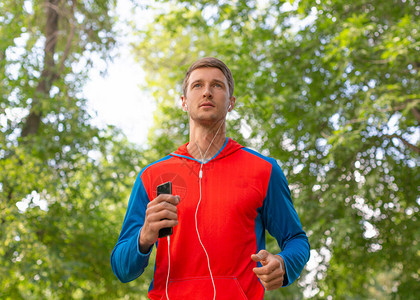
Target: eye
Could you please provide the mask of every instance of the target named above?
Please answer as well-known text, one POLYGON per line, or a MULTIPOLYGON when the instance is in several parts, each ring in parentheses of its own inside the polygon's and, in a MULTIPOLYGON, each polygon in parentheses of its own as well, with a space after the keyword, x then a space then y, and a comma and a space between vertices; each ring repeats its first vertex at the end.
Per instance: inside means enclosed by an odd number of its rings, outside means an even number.
POLYGON ((219 83, 214 83, 213 86, 218 88, 222 88, 222 85, 219 83))
POLYGON ((196 88, 201 87, 201 83, 197 83, 193 84, 192 88, 196 88))

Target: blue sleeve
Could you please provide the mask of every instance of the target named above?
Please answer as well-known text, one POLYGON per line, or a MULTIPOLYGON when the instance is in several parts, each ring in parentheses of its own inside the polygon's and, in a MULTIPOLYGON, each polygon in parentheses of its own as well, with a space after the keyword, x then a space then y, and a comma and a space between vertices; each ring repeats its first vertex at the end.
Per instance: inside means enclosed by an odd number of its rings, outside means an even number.
POLYGON ((286 274, 283 286, 289 285, 297 279, 302 271, 310 256, 310 248, 307 236, 303 230, 297 213, 293 205, 290 192, 287 181, 281 169, 273 158, 269 160, 272 165, 272 169, 266 197, 264 201, 263 210, 263 214, 264 222, 268 231, 277 241, 282 251, 278 254, 284 259, 286 270, 286 274))
POLYGON ((111 255, 111 265, 114 273, 120 281, 125 283, 133 280, 140 276, 148 264, 152 246, 148 254, 144 254, 140 252, 138 243, 140 231, 144 223, 146 209, 149 199, 141 179, 141 172, 137 178, 130 197, 127 210, 120 235, 111 255))

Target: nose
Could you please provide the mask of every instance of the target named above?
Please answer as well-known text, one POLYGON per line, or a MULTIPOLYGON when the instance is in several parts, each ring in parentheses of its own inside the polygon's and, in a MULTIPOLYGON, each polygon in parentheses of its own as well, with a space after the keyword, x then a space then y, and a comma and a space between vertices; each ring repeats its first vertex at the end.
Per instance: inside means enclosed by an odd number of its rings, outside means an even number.
POLYGON ((206 85, 203 91, 203 97, 210 98, 212 98, 212 90, 210 85, 206 85))

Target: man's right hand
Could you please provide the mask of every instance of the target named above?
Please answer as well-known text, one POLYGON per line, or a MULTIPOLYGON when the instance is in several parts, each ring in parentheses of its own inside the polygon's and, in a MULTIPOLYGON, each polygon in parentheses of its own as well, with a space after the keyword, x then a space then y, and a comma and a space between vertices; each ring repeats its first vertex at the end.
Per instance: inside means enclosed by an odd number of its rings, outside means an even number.
POLYGON ((180 201, 180 197, 167 194, 162 194, 157 197, 148 203, 146 211, 146 215, 144 224, 141 230, 139 240, 139 248, 142 253, 147 253, 156 241, 158 240, 159 230, 163 228, 176 226, 178 224, 177 211, 177 206, 180 201))

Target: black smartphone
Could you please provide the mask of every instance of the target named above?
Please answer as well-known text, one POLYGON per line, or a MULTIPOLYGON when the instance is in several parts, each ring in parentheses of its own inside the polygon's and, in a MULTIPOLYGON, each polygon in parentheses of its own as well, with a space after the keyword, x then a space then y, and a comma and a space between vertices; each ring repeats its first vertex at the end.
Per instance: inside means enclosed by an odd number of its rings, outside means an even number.
MULTIPOLYGON (((172 194, 172 186, 170 181, 169 181, 157 186, 157 193, 158 197, 160 194, 172 194)), ((161 238, 167 236, 172 235, 173 231, 173 228, 171 227, 166 227, 168 228, 164 228, 160 229, 159 234, 159 238, 161 238)))

